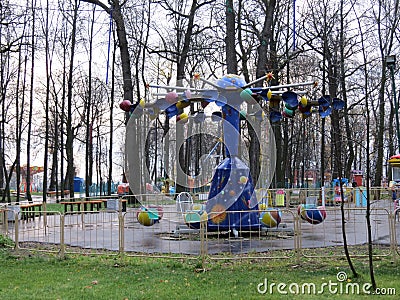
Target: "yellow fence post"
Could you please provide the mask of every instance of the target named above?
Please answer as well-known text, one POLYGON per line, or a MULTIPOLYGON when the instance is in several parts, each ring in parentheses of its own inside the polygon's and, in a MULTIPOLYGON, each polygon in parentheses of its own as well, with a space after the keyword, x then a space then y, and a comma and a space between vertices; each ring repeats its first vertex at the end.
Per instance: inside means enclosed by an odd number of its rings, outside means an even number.
POLYGON ((202 263, 202 267, 204 270, 205 266, 205 262, 207 254, 207 245, 206 241, 207 227, 207 220, 201 220, 200 223, 200 254, 202 263))
POLYGON ((298 214, 294 214, 294 229, 295 249, 296 263, 299 264, 300 264, 301 243, 301 239, 300 220, 298 214))
POLYGON ((15 242, 15 249, 19 249, 19 213, 14 212, 14 226, 15 242))
POLYGON ((118 215, 119 224, 118 228, 119 234, 119 254, 123 254, 124 250, 124 216, 122 213, 122 200, 120 199, 118 215))
POLYGON ((393 257, 393 259, 396 263, 398 258, 397 256, 397 252, 396 249, 397 245, 396 234, 396 225, 395 227, 396 220, 396 216, 395 211, 391 211, 388 216, 389 217, 390 239, 391 250, 393 257))
POLYGON ((63 258, 65 257, 65 216, 64 214, 60 214, 60 257, 63 258))

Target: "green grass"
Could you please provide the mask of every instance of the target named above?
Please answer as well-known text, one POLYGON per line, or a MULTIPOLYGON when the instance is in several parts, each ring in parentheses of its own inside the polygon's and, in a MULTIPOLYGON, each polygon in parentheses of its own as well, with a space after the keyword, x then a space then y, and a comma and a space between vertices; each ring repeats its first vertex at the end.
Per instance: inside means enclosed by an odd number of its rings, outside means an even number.
MULTIPOLYGON (((135 258, 123 256, 99 256, 69 255, 64 259, 45 254, 24 252, 17 252, 0 249, 0 299, 122 299, 265 299, 318 299, 322 298, 335 299, 365 299, 366 295, 341 294, 341 295, 330 293, 327 286, 322 295, 289 294, 284 296, 277 291, 277 284, 283 283, 288 286, 295 283, 300 286, 305 283, 312 283, 319 287, 330 282, 338 283, 336 276, 339 270, 351 274, 345 260, 327 258, 307 261, 304 257, 300 266, 289 260, 250 260, 232 261, 226 260, 214 261, 208 260, 203 271, 200 261, 194 260, 147 258, 135 258), (269 288, 271 283, 275 284, 272 295, 268 292, 264 294, 257 293, 257 286, 265 281, 267 279, 269 288)), ((397 293, 400 293, 400 281, 398 280, 400 273, 399 263, 386 258, 380 258, 375 261, 375 271, 378 287, 395 288, 397 293)), ((361 274, 361 278, 348 280, 361 286, 369 280, 367 261, 357 259, 356 264, 357 271, 361 274)), ((382 296, 382 299, 395 299, 397 296, 382 296)))
POLYGON ((46 203, 46 211, 53 211, 57 212, 64 213, 64 205, 57 203, 46 203))

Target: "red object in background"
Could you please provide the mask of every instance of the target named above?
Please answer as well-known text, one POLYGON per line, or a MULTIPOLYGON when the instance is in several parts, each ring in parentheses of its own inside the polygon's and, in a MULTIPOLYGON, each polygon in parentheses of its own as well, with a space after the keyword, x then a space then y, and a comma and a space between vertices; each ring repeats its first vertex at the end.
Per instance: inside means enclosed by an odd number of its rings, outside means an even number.
POLYGON ((396 154, 398 155, 394 155, 390 157, 388 161, 391 166, 395 167, 399 167, 400 165, 400 154, 396 154))
POLYGON ((353 183, 355 182, 357 186, 363 186, 363 172, 360 170, 352 170, 351 173, 351 182, 353 183))
POLYGON ((128 112, 130 111, 131 105, 132 103, 128 100, 123 100, 119 105, 122 110, 128 112))
POLYGON ((361 175, 355 174, 354 176, 353 174, 354 182, 356 182, 357 186, 362 186, 363 177, 362 173, 361 175))
POLYGON ((129 183, 122 183, 118 185, 117 190, 118 195, 125 195, 129 194, 129 183))

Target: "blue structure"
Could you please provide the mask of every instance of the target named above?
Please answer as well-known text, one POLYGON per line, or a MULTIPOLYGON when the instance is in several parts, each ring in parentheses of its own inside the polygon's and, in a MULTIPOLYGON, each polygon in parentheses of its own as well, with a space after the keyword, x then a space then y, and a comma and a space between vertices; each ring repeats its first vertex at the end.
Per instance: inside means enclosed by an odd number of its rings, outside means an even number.
POLYGON ((258 202, 254 192, 254 187, 253 182, 249 173, 249 168, 236 156, 231 156, 223 160, 216 170, 212 180, 208 200, 206 204, 206 211, 208 215, 208 230, 228 230, 232 229, 243 230, 255 230, 259 229, 261 225, 258 210, 258 202))
MULTIPOLYGON (((246 165, 239 157, 240 125, 240 105, 244 101, 243 96, 242 89, 246 84, 244 80, 235 75, 227 75, 218 80, 216 86, 218 90, 217 96, 214 89, 209 92, 205 92, 203 96, 207 102, 216 102, 217 105, 222 107, 223 133, 226 157, 216 169, 211 184, 207 202, 206 203, 205 210, 208 217, 207 222, 207 228, 209 231, 248 230, 257 230, 261 227, 260 218, 258 210, 258 202, 254 190, 254 186, 249 169, 246 165)), ((191 220, 189 226, 195 228, 200 228, 199 220, 191 220)))
POLYGON ((79 177, 74 177, 74 192, 77 193, 83 193, 84 191, 84 179, 79 177))

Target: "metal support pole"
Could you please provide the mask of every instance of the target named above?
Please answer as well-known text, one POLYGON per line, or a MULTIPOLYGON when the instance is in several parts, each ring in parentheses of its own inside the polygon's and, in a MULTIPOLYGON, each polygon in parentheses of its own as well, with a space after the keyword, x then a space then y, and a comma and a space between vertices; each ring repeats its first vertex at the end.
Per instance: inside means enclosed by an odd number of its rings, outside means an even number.
POLYGON ((65 256, 65 214, 61 214, 59 215, 60 217, 60 252, 59 254, 61 258, 64 258, 65 256))
POLYGON ((14 238, 15 246, 15 250, 19 249, 19 213, 21 212, 15 212, 14 210, 14 234, 15 234, 14 238))

